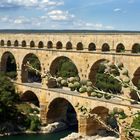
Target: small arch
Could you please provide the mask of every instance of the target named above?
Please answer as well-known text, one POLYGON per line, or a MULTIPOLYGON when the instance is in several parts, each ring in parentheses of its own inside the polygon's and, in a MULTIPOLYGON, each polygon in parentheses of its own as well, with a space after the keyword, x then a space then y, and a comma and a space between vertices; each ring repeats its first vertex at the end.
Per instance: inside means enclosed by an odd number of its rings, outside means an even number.
POLYGON ((102 52, 105 52, 110 51, 110 46, 106 43, 105 42, 102 46, 102 52))
POLYGON ((116 52, 125 52, 125 48, 123 44, 121 43, 119 43, 116 48, 116 52))
POLYGON ((62 42, 58 41, 56 44, 56 49, 62 49, 62 45, 63 47, 62 42))
POLYGON ((9 39, 7 42, 7 46, 10 47, 11 45, 11 41, 9 39))
POLYGON ((74 107, 67 99, 63 98, 56 98, 52 100, 48 107, 48 111, 46 117, 47 115, 47 121, 48 123, 59 122, 63 122, 67 124, 67 125, 72 127, 72 125, 74 129, 75 127, 75 131, 78 131, 78 122, 77 115, 76 111, 74 107))
POLYGON ((22 47, 26 47, 27 45, 25 40, 23 40, 22 43, 22 47))
POLYGON ((4 46, 5 44, 4 40, 1 40, 0 43, 1 46, 4 46))
POLYGON ((135 43, 132 47, 132 53, 139 53, 140 51, 140 44, 139 43, 135 43))
POLYGON ((94 43, 90 43, 88 47, 88 50, 91 51, 96 51, 96 45, 94 43))
POLYGON ((31 91, 27 91, 23 93, 20 98, 22 102, 26 102, 31 103, 38 107, 40 106, 39 100, 35 93, 31 91))
POLYGON ((82 42, 78 42, 80 43, 77 43, 77 48, 75 49, 79 50, 83 50, 83 46, 82 42))
POLYGON ((18 41, 16 40, 15 39, 14 46, 16 47, 20 46, 19 45, 18 41))
POLYGON ((66 47, 67 50, 71 50, 72 48, 72 44, 69 40, 69 42, 67 42, 66 47))
POLYGON ((33 41, 30 42, 30 47, 33 47, 31 48, 35 47, 35 42, 33 41))
POLYGON ((44 46, 44 44, 41 40, 38 44, 39 49, 40 48, 43 48, 44 46))
POLYGON ((52 41, 48 41, 47 46, 47 48, 53 48, 53 45, 52 41))

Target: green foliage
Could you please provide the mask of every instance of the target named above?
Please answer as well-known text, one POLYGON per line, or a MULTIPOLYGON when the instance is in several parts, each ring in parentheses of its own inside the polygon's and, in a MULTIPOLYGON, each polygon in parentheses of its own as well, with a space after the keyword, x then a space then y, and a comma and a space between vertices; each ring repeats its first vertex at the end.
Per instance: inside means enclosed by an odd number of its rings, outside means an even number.
POLYGON ((131 126, 136 129, 140 129, 140 112, 138 112, 137 116, 134 117, 133 122, 131 126))
MULTIPOLYGON (((114 94, 122 92, 121 91, 121 84, 115 79, 111 77, 104 73, 106 67, 105 66, 101 64, 99 67, 99 68, 96 75, 96 82, 95 86, 101 90, 105 91, 106 92, 110 92, 114 93, 114 94)), ((115 71, 114 69, 113 74, 117 76, 118 75, 119 75, 118 71, 117 70, 115 71)))
POLYGON ((76 67, 70 60, 64 59, 60 61, 59 62, 59 66, 58 64, 59 67, 57 71, 58 71, 56 75, 59 77, 67 78, 71 77, 75 77, 78 76, 78 72, 76 67))

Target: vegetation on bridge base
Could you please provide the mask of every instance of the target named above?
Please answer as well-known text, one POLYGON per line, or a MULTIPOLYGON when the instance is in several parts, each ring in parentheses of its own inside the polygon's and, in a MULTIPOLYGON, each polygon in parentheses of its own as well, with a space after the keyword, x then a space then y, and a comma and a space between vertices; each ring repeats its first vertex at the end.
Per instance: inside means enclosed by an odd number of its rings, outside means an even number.
MULTIPOLYGON (((0 134, 16 131, 20 131, 28 129, 35 130, 37 130, 40 123, 39 118, 36 116, 31 116, 30 113, 25 112, 25 110, 22 110, 22 112, 19 108, 19 103, 20 101, 19 94, 16 92, 14 84, 11 81, 11 80, 2 73, 0 73, 0 134)), ((30 109, 31 111, 31 106, 30 109)), ((20 105, 21 107, 21 104, 20 105)))

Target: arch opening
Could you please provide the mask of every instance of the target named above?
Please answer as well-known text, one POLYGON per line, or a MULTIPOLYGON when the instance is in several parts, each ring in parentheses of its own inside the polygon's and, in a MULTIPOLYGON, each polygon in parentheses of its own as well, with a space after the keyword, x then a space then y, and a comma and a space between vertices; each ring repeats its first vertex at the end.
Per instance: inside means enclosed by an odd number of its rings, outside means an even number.
POLYGON ((35 42, 33 41, 30 42, 30 46, 31 48, 35 47, 35 42))
POLYGON ((47 48, 53 48, 53 45, 52 41, 48 41, 47 46, 47 48))
POLYGON ((113 117, 112 118, 109 114, 109 109, 105 107, 101 106, 97 106, 99 107, 95 107, 93 110, 92 109, 90 113, 93 115, 92 117, 88 118, 87 123, 88 124, 87 127, 87 131, 88 135, 98 135, 96 134, 103 136, 115 136, 117 135, 113 132, 109 130, 107 130, 107 128, 100 123, 94 116, 100 117, 100 121, 101 119, 105 124, 109 125, 112 129, 114 129, 119 132, 119 128, 117 124, 117 120, 113 117))
POLYGON ((50 68, 50 72, 52 76, 61 77, 65 78, 74 77, 78 76, 78 71, 75 64, 67 57, 63 56, 61 56, 59 57, 54 60, 53 61, 51 64, 50 68))
POLYGON ((17 76, 17 68, 16 61, 14 55, 10 52, 6 52, 2 55, 1 62, 1 71, 5 73, 6 75, 15 80, 17 76))
POLYGON ((36 73, 36 71, 35 71, 32 69, 31 69, 25 65, 28 63, 35 69, 38 69, 36 70, 41 71, 41 66, 40 62, 38 58, 35 54, 30 53, 26 55, 23 60, 22 65, 22 73, 21 75, 23 84, 24 83, 32 83, 34 82, 41 83, 41 77, 40 73, 36 73))
POLYGON ((139 43, 135 43, 132 47, 132 53, 139 53, 140 51, 140 44, 139 43))
POLYGON ((23 40, 22 43, 22 47, 26 47, 27 45, 25 40, 23 40))
POLYGON ((125 52, 125 48, 123 44, 121 43, 117 45, 116 52, 120 52, 118 53, 122 52, 125 52))
POLYGON ((5 44, 4 40, 1 40, 0 43, 1 46, 4 46, 5 44))
POLYGON ((9 39, 7 42, 7 46, 10 47, 11 45, 11 41, 9 39))
POLYGON ((36 107, 40 107, 40 104, 38 99, 39 98, 35 95, 36 94, 31 91, 26 91, 26 92, 22 94, 21 98, 20 98, 22 102, 26 102, 27 103, 32 104, 36 107))
POLYGON ((83 46, 82 42, 80 42, 77 44, 77 48, 75 49, 79 50, 83 50, 83 46))
POLYGON ((91 51, 96 51, 96 45, 94 43, 90 43, 88 47, 88 50, 91 51))
POLYGON ((62 42, 58 41, 56 44, 56 49, 62 49, 63 45, 62 46, 62 42))
POLYGON ((71 50, 72 48, 72 44, 69 40, 69 42, 67 42, 66 47, 67 50, 71 50))
MULTIPOLYGON (((111 77, 107 74, 104 73, 106 68, 104 64, 109 61, 105 59, 101 59, 101 60, 96 61, 92 66, 90 70, 89 77, 89 79, 93 84, 95 86, 101 90, 105 91, 106 92, 112 92, 113 94, 117 94, 119 93, 120 95, 122 88, 122 87, 119 81, 111 77)), ((115 66, 112 68, 116 71, 114 71, 114 75, 119 76, 119 72, 115 66)))
POLYGON ((39 49, 40 48, 43 48, 44 46, 44 44, 41 40, 38 44, 39 49))
POLYGON ((105 42, 102 46, 102 52, 105 52, 110 51, 110 46, 106 43, 105 42))
POLYGON ((17 47, 19 46, 19 42, 16 40, 15 39, 14 46, 17 47))
POLYGON ((47 117, 47 123, 60 122, 62 122, 66 124, 69 128, 73 127, 75 131, 78 131, 78 125, 77 114, 72 104, 67 100, 63 98, 57 98, 53 100, 50 104, 48 108, 47 117))

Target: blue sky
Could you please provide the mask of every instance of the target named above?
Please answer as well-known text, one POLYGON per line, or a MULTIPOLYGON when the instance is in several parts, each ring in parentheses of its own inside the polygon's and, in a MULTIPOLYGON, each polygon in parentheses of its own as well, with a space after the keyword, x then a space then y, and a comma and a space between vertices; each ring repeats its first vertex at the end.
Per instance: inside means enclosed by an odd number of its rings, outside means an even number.
POLYGON ((140 0, 0 0, 0 29, 81 29, 102 30, 140 30, 140 0))

